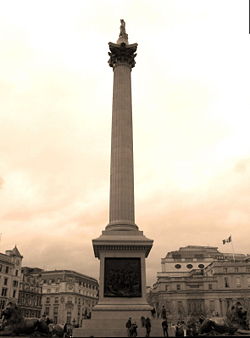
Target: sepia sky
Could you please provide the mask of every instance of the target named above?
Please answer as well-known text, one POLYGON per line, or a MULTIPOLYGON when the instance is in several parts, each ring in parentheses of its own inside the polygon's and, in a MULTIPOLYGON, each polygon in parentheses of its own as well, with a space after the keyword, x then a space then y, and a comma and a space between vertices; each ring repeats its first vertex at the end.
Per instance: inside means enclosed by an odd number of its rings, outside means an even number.
POLYGON ((233 252, 230 244, 222 245, 222 240, 232 235, 235 252, 250 253, 249 241, 250 227, 250 65, 250 43, 248 9, 248 1, 228 0, 213 1, 190 0, 59 1, 55 0, 19 1, 10 0, 0 2, 0 216, 0 253, 16 245, 24 257, 23 265, 40 267, 46 269, 71 269, 99 278, 99 261, 94 257, 91 240, 99 236, 108 223, 109 175, 113 71, 108 65, 108 41, 117 42, 121 17, 125 20, 130 43, 138 42, 138 54, 132 74, 135 181, 136 223, 147 237, 155 241, 147 262, 147 284, 153 284, 160 268, 160 259, 169 251, 188 245, 205 245, 216 246, 223 252, 233 252))

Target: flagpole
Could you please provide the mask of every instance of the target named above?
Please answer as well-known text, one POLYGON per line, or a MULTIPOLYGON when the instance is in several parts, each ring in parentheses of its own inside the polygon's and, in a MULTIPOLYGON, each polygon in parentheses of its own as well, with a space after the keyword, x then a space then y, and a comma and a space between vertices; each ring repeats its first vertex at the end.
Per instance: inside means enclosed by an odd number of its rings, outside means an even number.
POLYGON ((232 235, 230 235, 231 240, 231 244, 233 252, 233 259, 235 263, 235 255, 233 243, 232 239, 232 235))

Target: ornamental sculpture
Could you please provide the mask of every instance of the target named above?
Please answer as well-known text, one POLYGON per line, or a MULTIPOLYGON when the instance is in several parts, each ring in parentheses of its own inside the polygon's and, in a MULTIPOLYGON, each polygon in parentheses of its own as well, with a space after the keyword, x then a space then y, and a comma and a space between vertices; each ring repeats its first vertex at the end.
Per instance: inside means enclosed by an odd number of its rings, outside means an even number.
POLYGON ((123 43, 128 44, 128 34, 126 33, 125 22, 122 18, 120 21, 121 22, 120 29, 119 39, 117 40, 117 44, 119 44, 123 43))

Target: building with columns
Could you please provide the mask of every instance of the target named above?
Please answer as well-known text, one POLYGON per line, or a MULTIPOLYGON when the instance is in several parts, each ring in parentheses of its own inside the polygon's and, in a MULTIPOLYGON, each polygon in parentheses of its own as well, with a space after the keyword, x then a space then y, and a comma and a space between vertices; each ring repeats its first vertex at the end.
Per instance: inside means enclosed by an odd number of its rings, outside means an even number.
POLYGON ((175 251, 168 253, 166 257, 162 259, 163 264, 162 271, 157 274, 157 281, 148 293, 148 299, 151 305, 154 306, 159 315, 163 306, 165 306, 169 319, 175 321, 179 319, 184 319, 190 316, 195 316, 217 314, 221 316, 225 316, 229 308, 238 301, 250 311, 250 258, 248 255, 238 254, 233 255, 220 253, 216 247, 188 246, 175 251))
POLYGON ((9 301, 18 302, 19 290, 21 278, 21 268, 23 256, 20 253, 16 246, 11 250, 6 250, 4 254, 0 252, 0 310, 2 310, 9 301))

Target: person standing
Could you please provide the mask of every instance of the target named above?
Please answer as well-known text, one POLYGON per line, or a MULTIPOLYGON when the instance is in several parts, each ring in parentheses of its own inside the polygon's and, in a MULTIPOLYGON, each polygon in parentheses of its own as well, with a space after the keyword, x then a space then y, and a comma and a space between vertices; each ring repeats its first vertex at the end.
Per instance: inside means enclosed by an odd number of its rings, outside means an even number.
POLYGON ((168 337, 168 324, 167 319, 163 319, 165 320, 162 322, 163 335, 164 337, 168 337))
POLYGON ((146 335, 146 337, 149 337, 150 336, 151 328, 151 322, 149 317, 147 317, 145 321, 146 335))
POLYGON ((130 331, 131 336, 130 334, 130 336, 135 337, 137 337, 137 325, 135 321, 134 321, 131 326, 130 331))
POLYGON ((184 329, 183 324, 182 322, 178 322, 176 328, 176 335, 177 337, 184 336, 184 329))
POLYGON ((145 318, 143 315, 141 318, 141 326, 144 327, 145 327, 145 318))
POLYGON ((131 325, 132 327, 131 317, 129 317, 128 321, 126 323, 127 332, 127 336, 130 337, 131 335, 131 325))
POLYGON ((162 319, 166 319, 166 310, 164 304, 162 307, 161 315, 162 319))

